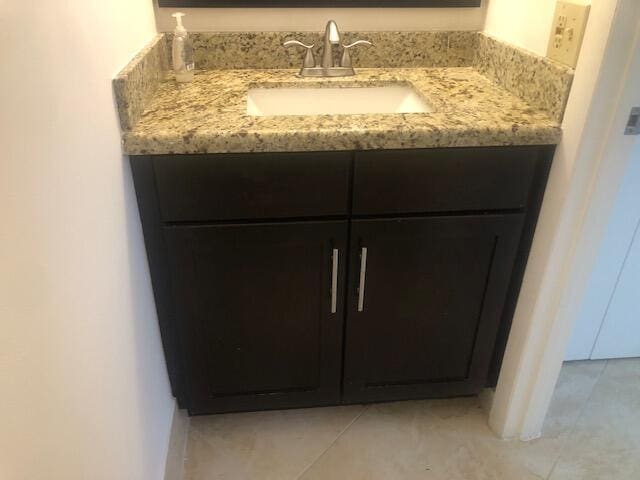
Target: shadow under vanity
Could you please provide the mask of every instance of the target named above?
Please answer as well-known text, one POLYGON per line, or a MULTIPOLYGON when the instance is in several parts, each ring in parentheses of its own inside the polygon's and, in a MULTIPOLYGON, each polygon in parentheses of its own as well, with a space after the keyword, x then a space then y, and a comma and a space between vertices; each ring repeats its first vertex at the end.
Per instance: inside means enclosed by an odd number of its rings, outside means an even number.
POLYGON ((496 382, 551 163, 572 75, 569 69, 474 32, 361 32, 352 35, 375 41, 384 37, 385 52, 362 51, 352 59, 358 75, 347 79, 297 79, 300 57, 279 47, 284 40, 301 37, 293 33, 232 34, 194 34, 196 64, 204 68, 190 85, 176 85, 167 71, 167 38, 160 36, 114 80, 126 152, 130 156, 170 380, 179 405, 196 414, 476 394, 496 382), (395 83, 408 84, 434 108, 430 113, 403 114, 248 116, 246 92, 255 87, 337 86, 343 89, 395 83), (414 54, 386 59, 394 49, 405 53, 410 46, 414 54), (276 47, 272 58, 264 58, 264 44, 276 47))

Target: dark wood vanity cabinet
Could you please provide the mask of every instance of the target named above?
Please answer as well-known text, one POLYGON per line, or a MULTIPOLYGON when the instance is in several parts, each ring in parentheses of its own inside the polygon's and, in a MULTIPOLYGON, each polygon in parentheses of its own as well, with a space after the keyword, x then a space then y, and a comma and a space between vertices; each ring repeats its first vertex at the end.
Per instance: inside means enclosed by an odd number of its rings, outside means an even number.
POLYGON ((496 380, 553 153, 550 146, 352 152, 135 156, 131 159, 167 363, 174 394, 192 414, 472 394, 496 380))

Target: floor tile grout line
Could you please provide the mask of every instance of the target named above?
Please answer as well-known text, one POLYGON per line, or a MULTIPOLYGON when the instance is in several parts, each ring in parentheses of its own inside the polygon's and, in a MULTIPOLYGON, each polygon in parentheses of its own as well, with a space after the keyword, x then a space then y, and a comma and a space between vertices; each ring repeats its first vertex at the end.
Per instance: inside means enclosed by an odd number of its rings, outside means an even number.
POLYGON ((568 432, 563 442, 559 452, 545 480, 551 480, 553 474, 562 456, 571 436, 575 431, 579 422, 583 417, 586 411, 586 409, 592 397, 596 387, 602 376, 608 364, 608 360, 604 360, 604 364, 600 370, 591 390, 585 400, 579 413, 568 432))
POLYGON ((296 476, 294 480, 301 480, 304 475, 330 450, 343 435, 345 433, 355 424, 366 411, 370 409, 371 405, 364 405, 364 407, 345 427, 323 451, 311 462, 305 467, 301 473, 296 476))
POLYGON ((188 456, 187 448, 189 444, 189 436, 191 428, 191 417, 187 416, 187 425, 185 437, 183 446, 182 451, 182 460, 180 466, 180 471, 178 476, 178 480, 185 480, 186 463, 188 459, 187 454, 188 456))

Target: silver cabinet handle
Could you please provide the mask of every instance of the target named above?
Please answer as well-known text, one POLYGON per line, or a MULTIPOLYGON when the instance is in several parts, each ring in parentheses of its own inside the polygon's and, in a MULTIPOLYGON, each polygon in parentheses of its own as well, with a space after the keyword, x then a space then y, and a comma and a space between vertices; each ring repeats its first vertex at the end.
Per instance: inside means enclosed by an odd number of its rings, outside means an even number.
POLYGON ((331 290, 331 314, 336 313, 337 305, 337 293, 338 271, 338 264, 339 250, 334 248, 332 254, 332 267, 331 290))
POLYGON ((358 293, 358 312, 362 312, 364 305, 365 284, 366 274, 367 250, 366 246, 361 248, 360 263, 360 271, 358 293))

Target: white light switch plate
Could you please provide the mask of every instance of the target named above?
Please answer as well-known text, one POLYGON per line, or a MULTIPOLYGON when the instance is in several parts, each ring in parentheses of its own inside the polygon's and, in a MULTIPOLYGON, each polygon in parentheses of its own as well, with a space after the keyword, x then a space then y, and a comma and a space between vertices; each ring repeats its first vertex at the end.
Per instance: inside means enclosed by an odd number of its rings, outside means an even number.
POLYGON ((552 59, 575 68, 580 50, 589 13, 590 6, 574 0, 575 1, 558 1, 555 12, 548 47, 547 56, 552 59))

